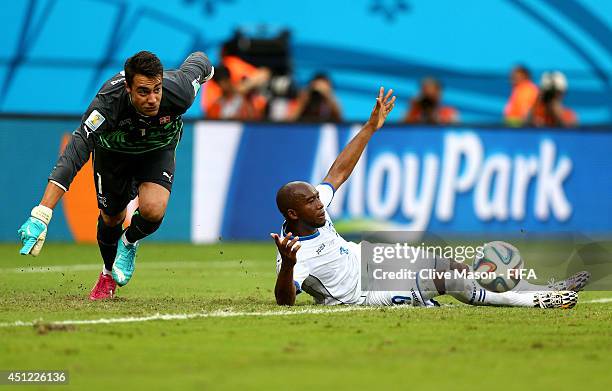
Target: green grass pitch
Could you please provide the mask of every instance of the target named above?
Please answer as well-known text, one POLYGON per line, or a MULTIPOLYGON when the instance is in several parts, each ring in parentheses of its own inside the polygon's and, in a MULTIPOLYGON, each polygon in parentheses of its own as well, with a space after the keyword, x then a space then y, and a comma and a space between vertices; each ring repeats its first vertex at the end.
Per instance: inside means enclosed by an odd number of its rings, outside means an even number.
POLYGON ((97 246, 48 243, 39 258, 19 257, 17 244, 0 244, 0 370, 69 370, 69 386, 48 386, 48 389, 175 389, 220 390, 224 389, 449 390, 471 389, 582 390, 608 389, 612 381, 612 302, 588 303, 595 299, 612 297, 612 292, 582 292, 578 306, 572 310, 546 310, 511 308, 469 307, 447 298, 441 301, 447 305, 440 308, 378 308, 341 312, 221 317, 215 316, 125 323, 54 326, 49 322, 71 320, 92 320, 150 316, 155 314, 260 313, 317 309, 305 294, 299 296, 297 306, 291 309, 276 307, 273 296, 275 251, 272 243, 225 243, 208 246, 144 243, 140 249, 135 276, 128 286, 121 288, 115 301, 89 303, 87 296, 101 268, 97 246), (14 326, 15 321, 36 322, 35 326, 14 326))

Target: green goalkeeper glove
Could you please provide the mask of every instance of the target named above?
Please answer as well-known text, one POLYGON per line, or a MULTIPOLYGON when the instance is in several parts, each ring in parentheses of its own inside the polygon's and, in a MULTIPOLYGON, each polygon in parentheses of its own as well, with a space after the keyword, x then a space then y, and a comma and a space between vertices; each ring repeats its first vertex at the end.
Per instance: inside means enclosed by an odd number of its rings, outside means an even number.
POLYGON ((21 227, 18 231, 18 234, 22 243, 22 247, 20 250, 20 255, 25 255, 29 254, 33 256, 37 256, 41 250, 45 240, 47 231, 47 227, 51 219, 53 211, 49 208, 42 205, 38 205, 31 210, 31 215, 21 227))

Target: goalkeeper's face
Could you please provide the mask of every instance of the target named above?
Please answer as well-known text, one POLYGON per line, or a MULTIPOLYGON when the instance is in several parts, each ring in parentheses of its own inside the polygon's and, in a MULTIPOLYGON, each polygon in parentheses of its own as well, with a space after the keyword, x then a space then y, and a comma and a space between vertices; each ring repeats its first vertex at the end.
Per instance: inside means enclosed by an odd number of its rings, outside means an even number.
POLYGON ((130 96, 132 104, 138 112, 146 116, 156 116, 158 113, 162 96, 162 76, 153 77, 149 77, 139 74, 135 74, 131 86, 126 83, 126 88, 130 96))

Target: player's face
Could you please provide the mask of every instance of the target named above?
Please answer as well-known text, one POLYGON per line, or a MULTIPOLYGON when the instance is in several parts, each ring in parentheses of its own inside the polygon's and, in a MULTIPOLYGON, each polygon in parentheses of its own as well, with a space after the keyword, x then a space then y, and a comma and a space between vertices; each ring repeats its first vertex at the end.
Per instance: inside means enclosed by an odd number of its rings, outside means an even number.
POLYGON ((162 96, 162 79, 161 75, 152 79, 143 75, 137 74, 133 78, 131 86, 126 85, 126 88, 131 97, 132 104, 136 108, 138 112, 147 116, 154 116, 158 114, 162 96))
POLYGON ((308 225, 314 228, 323 227, 326 222, 324 206, 319 197, 319 193, 313 186, 309 185, 302 194, 303 200, 298 211, 298 215, 301 220, 308 225))

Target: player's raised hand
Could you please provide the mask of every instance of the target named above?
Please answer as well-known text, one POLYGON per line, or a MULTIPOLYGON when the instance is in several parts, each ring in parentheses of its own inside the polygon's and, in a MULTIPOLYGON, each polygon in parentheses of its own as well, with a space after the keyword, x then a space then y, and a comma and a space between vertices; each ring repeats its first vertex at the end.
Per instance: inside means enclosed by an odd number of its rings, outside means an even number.
POLYGON ((301 248, 301 244, 298 243, 299 237, 292 237, 292 233, 290 231, 282 240, 278 234, 272 233, 271 236, 274 240, 281 256, 282 262, 292 267, 296 264, 297 260, 297 251, 301 248))
POLYGON ((392 96, 393 92, 393 89, 388 90, 386 94, 385 93, 384 87, 380 87, 379 93, 374 107, 369 118, 368 123, 375 130, 380 129, 383 125, 389 113, 393 110, 396 99, 396 97, 392 96))

